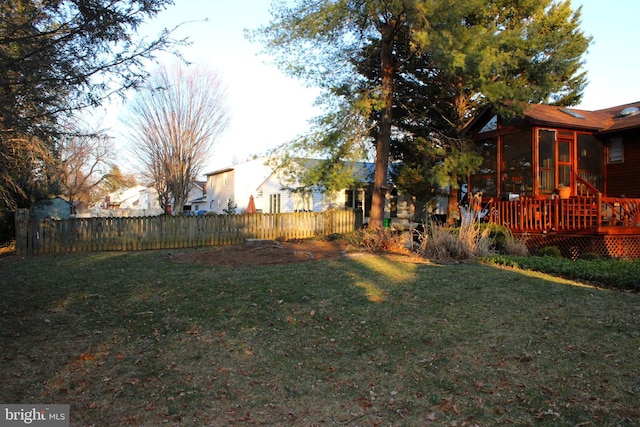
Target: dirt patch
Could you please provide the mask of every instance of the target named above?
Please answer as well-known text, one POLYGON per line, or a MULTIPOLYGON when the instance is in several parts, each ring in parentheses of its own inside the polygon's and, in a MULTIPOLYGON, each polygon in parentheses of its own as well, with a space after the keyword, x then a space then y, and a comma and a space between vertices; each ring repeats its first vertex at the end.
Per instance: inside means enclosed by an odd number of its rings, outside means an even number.
POLYGON ((248 242, 242 245, 225 246, 195 250, 191 252, 184 252, 171 255, 172 262, 191 263, 206 265, 261 265, 300 262, 341 258, 346 255, 354 252, 354 248, 347 242, 343 240, 325 241, 306 240, 286 241, 287 242, 257 240, 248 242))

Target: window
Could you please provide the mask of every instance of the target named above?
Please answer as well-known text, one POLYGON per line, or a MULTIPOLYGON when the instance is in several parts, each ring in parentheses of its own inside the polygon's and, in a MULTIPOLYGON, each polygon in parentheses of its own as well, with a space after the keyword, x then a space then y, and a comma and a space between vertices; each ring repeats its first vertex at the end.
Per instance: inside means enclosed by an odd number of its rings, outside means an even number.
POLYGON ((602 143, 591 134, 578 134, 578 175, 598 190, 602 192, 604 188, 603 181, 604 159, 604 151, 602 143))
POLYGON ((498 126, 498 121, 497 116, 493 116, 484 126, 480 131, 480 133, 490 132, 493 131, 497 130, 498 126))
POLYGON ((546 193, 551 193, 555 188, 555 175, 556 157, 555 153, 556 149, 556 132, 553 130, 548 130, 540 129, 538 133, 539 154, 539 175, 538 173, 539 187, 540 191, 546 193))
POLYGON ((475 143, 476 151, 483 157, 483 162, 479 170, 470 176, 470 182, 472 190, 474 194, 482 191, 485 196, 497 196, 497 138, 486 139, 475 143))
POLYGON ((227 181, 228 183, 227 177, 227 173, 224 173, 223 176, 223 187, 227 187, 227 181))
POLYGON ((273 194, 270 197, 269 213, 280 213, 281 207, 281 195, 279 194, 273 194))
POLYGON ((524 195, 532 195, 532 154, 531 131, 526 131, 502 136, 502 171, 501 175, 502 181, 501 185, 503 193, 514 193, 524 195))
POLYGON ((345 208, 347 209, 351 209, 355 208, 355 190, 347 190, 349 189, 345 190, 345 208))
POLYGON ((568 187, 571 186, 572 180, 572 162, 571 164, 572 152, 571 148, 573 141, 571 140, 564 140, 562 139, 558 141, 558 180, 559 186, 563 185, 568 187))
POLYGON ((623 163, 624 159, 624 150, 623 141, 621 137, 613 138, 609 141, 608 156, 608 163, 623 163))
POLYGON ((568 108, 558 108, 558 110, 566 114, 578 119, 585 119, 585 116, 575 111, 567 109, 568 108))

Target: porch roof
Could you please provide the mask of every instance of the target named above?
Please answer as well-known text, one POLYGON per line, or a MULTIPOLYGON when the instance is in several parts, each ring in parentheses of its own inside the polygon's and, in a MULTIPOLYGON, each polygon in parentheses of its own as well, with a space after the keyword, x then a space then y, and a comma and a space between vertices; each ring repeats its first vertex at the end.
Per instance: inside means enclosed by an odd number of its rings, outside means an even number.
MULTIPOLYGON (((545 104, 528 104, 524 110, 524 119, 531 124, 589 131, 596 133, 606 133, 640 128, 640 101, 626 104, 593 111, 545 104), (638 112, 626 115, 621 115, 622 110, 634 111, 638 108, 638 112)), ((478 116, 468 127, 469 130, 480 122, 489 120, 490 116, 488 108, 478 116)))
POLYGON ((534 123, 539 124, 568 127, 572 129, 588 129, 600 133, 618 131, 635 128, 640 128, 640 101, 638 102, 592 111, 538 104, 529 104, 525 110, 525 117, 534 123), (626 115, 621 115, 622 110, 633 111, 638 108, 638 112, 626 115))
POLYGON ((591 111, 540 104, 530 104, 525 107, 524 112, 526 121, 539 125, 545 125, 557 127, 565 127, 573 129, 581 129, 594 131, 598 131, 602 129, 604 124, 609 117, 608 115, 600 111, 591 111))
POLYGON ((603 133, 626 130, 636 128, 640 128, 640 101, 638 102, 632 103, 603 110, 602 111, 609 115, 609 117, 604 128, 599 132, 603 133), (619 113, 626 109, 638 109, 638 112, 624 116, 619 113))

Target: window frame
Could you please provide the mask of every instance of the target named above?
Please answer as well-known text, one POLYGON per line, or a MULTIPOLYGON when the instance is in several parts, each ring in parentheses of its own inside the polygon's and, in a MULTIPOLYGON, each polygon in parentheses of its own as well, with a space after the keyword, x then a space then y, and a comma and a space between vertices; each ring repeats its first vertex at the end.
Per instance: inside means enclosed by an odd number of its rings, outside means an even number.
POLYGON ((610 139, 607 145, 607 164, 619 164, 624 163, 624 143, 622 137, 615 137, 610 139), (615 159, 612 158, 612 154, 614 151, 614 143, 616 148, 615 152, 618 153, 615 159))

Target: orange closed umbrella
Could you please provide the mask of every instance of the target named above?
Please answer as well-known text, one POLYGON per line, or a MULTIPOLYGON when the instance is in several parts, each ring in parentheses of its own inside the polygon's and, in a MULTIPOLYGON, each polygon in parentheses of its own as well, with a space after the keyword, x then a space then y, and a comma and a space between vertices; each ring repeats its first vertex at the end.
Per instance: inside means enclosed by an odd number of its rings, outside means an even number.
POLYGON ((248 206, 246 212, 248 214, 256 213, 257 211, 256 209, 253 195, 250 196, 250 197, 248 206))

